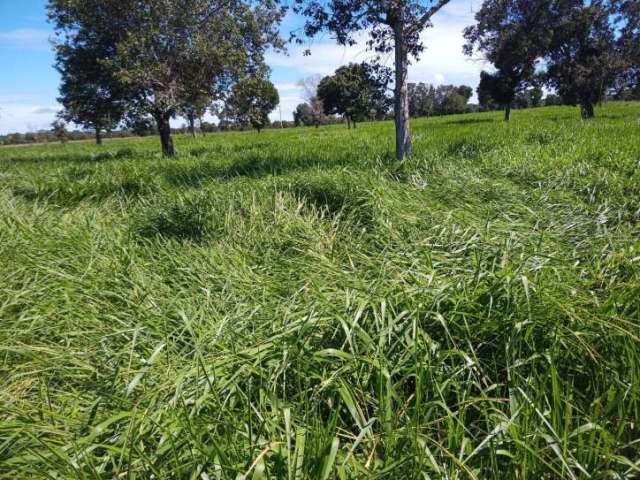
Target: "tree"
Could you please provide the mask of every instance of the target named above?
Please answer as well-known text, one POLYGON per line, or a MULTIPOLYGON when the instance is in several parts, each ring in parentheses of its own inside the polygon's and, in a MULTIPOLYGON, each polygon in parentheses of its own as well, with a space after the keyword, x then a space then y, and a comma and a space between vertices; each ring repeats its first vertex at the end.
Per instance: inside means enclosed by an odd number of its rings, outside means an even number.
POLYGON ((493 109, 492 105, 498 105, 505 109, 505 121, 509 121, 512 105, 516 95, 516 87, 514 77, 506 76, 499 72, 493 73, 482 71, 479 85, 477 89, 478 98, 480 105, 487 109, 493 109))
POLYGON ((96 24, 90 29, 80 27, 78 7, 74 3, 61 0, 51 0, 48 7, 49 17, 60 34, 55 45, 56 59, 55 66, 61 76, 60 96, 58 100, 63 106, 62 119, 95 131, 95 138, 98 145, 102 143, 102 131, 110 131, 120 123, 126 110, 127 99, 130 94, 122 83, 116 78, 114 70, 108 66, 106 62, 115 50, 118 42, 122 38, 117 23, 96 24))
POLYGON ((187 95, 184 101, 178 110, 179 114, 183 116, 187 120, 189 132, 194 139, 197 135, 196 126, 196 121, 200 120, 205 114, 211 102, 211 98, 204 93, 200 94, 196 92, 195 93, 187 95))
POLYGON ((300 103, 293 112, 294 122, 296 126, 307 126, 314 125, 314 115, 312 109, 308 103, 300 103))
POLYGON ((302 88, 303 92, 303 96, 308 106, 308 113, 310 114, 311 122, 306 125, 314 125, 317 129, 321 124, 326 122, 326 118, 324 112, 324 107, 321 100, 318 97, 317 93, 319 84, 322 79, 321 75, 313 75, 298 81, 298 86, 302 88))
POLYGON ((412 117, 424 116, 458 114, 467 112, 469 108, 468 102, 473 94, 473 89, 468 86, 441 85, 436 87, 422 83, 416 84, 409 84, 409 92, 410 112, 412 117))
POLYGON ((618 41, 618 48, 624 61, 624 68, 623 73, 619 81, 620 85, 619 88, 623 98, 640 99, 640 3, 636 0, 619 0, 616 5, 616 12, 618 21, 620 26, 620 33, 618 41))
POLYGON ((408 85, 409 107, 411 117, 422 117, 435 115, 437 111, 437 104, 435 87, 422 83, 411 83, 408 85))
POLYGON ((51 126, 51 131, 54 137, 63 144, 64 144, 68 141, 69 135, 67 131, 65 121, 59 118, 54 121, 51 126))
POLYGON ((470 56, 479 51, 495 68, 495 73, 482 72, 479 91, 482 95, 481 105, 486 105, 491 100, 505 108, 505 121, 509 121, 512 106, 517 94, 532 84, 535 74, 537 61, 546 53, 550 38, 547 19, 551 0, 485 0, 475 17, 477 24, 464 29, 465 42, 464 53, 470 56))
POLYGON ((607 91, 614 83, 623 68, 623 63, 616 49, 616 34, 610 6, 606 1, 558 0, 557 8, 554 12, 553 39, 547 61, 548 67, 547 74, 548 84, 558 92, 565 104, 580 105, 582 119, 589 119, 595 116, 594 105, 603 100, 607 91))
POLYGON ((76 40, 73 44, 69 42, 56 46, 56 67, 61 75, 60 95, 58 100, 63 106, 62 119, 95 131, 95 138, 98 145, 102 145, 102 132, 113 130, 120 123, 126 110, 126 91, 121 83, 116 80, 112 71, 105 66, 100 60, 104 56, 100 49, 109 47, 98 45, 82 45, 76 40))
POLYGON ((389 101, 386 92, 390 76, 389 69, 365 63, 358 64, 352 63, 336 70, 334 75, 323 78, 318 86, 318 97, 324 107, 324 112, 329 115, 334 114, 344 116, 347 120, 348 126, 368 118, 378 118, 384 115, 388 109, 389 101))
POLYGON ((131 100, 138 109, 152 116, 156 122, 164 156, 173 156, 175 151, 171 135, 170 121, 195 93, 212 98, 229 88, 236 79, 263 69, 264 50, 270 46, 279 48, 282 44, 276 27, 284 12, 276 0, 236 0, 232 2, 225 0, 50 0, 50 8, 57 20, 58 27, 65 35, 73 37, 85 34, 87 38, 101 37, 106 29, 120 31, 120 37, 106 63, 133 94, 131 100))
POLYGON ((364 31, 369 33, 368 46, 382 55, 394 51, 395 57, 395 85, 394 102, 396 137, 396 159, 401 160, 412 153, 412 147, 409 122, 410 118, 408 87, 408 70, 410 57, 416 58, 424 49, 421 37, 422 31, 431 25, 431 18, 451 0, 334 0, 330 2, 319 0, 295 0, 296 11, 303 13, 308 19, 304 28, 306 36, 313 36, 324 30, 334 33, 339 44, 346 45, 356 43, 355 34, 364 31))
POLYGON ((253 127, 259 132, 269 124, 269 114, 276 108, 279 103, 279 95, 277 90, 273 84, 268 80, 258 77, 248 77, 236 83, 229 98, 226 103, 225 108, 225 118, 232 119, 239 125, 253 127))

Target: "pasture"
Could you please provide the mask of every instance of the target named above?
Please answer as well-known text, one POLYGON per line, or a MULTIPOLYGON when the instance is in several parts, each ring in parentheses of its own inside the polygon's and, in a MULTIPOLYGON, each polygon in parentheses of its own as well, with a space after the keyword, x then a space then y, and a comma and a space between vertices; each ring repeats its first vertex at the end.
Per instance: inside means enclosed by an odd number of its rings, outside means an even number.
POLYGON ((631 479, 640 473, 640 103, 612 103, 600 108, 594 121, 582 122, 575 108, 557 107, 514 112, 510 125, 501 121, 501 112, 414 120, 415 156, 401 164, 394 161, 393 123, 369 123, 350 131, 342 126, 213 134, 196 139, 177 137, 177 157, 162 159, 157 138, 114 140, 99 148, 89 143, 0 148, 0 478, 97 479, 491 479, 631 479))

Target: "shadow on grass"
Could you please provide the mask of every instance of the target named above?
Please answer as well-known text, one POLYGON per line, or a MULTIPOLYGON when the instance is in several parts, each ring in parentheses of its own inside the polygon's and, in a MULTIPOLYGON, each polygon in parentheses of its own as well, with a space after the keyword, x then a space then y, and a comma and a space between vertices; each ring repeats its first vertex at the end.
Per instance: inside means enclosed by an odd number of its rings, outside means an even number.
POLYGON ((128 148, 124 148, 116 151, 107 151, 96 153, 68 152, 44 153, 40 155, 32 155, 28 157, 16 155, 7 157, 2 160, 8 163, 17 164, 65 163, 98 163, 142 157, 148 158, 150 153, 141 153, 128 148))
POLYGON ((488 123, 492 123, 496 120, 483 118, 481 119, 468 119, 452 120, 445 123, 447 125, 472 125, 488 123))
POLYGON ((196 165, 167 165, 163 173, 165 180, 174 186, 181 186, 199 188, 206 182, 212 180, 221 180, 225 181, 240 177, 251 178, 261 178, 269 176, 279 176, 290 173, 308 170, 315 168, 331 168, 353 164, 353 160, 346 154, 330 157, 314 154, 289 157, 275 154, 259 155, 254 152, 230 164, 220 164, 209 161, 204 161, 196 165))
POLYGON ((19 186, 12 188, 13 195, 32 202, 44 202, 61 207, 74 207, 84 201, 102 201, 113 196, 119 196, 125 198, 139 198, 154 193, 157 189, 155 184, 152 180, 145 178, 131 178, 117 179, 109 178, 99 181, 69 181, 65 178, 61 178, 57 182, 19 186))

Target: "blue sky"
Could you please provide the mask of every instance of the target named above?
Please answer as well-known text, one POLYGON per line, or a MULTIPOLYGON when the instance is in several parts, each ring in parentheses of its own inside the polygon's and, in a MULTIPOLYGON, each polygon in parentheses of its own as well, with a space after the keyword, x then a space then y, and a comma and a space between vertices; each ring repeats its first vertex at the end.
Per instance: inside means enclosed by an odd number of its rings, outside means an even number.
MULTIPOLYGON (((48 127, 53 120, 59 107, 56 101, 59 77, 53 66, 54 58, 50 43, 53 28, 46 22, 46 0, 0 0, 0 63, 3 67, 0 76, 0 134, 17 131, 24 132, 48 127)), ((464 57, 462 53, 462 31, 464 27, 473 23, 474 12, 479 8, 480 0, 452 0, 434 19, 434 26, 422 35, 428 50, 410 68, 410 80, 438 84, 442 83, 465 84, 475 87, 478 83, 480 70, 485 66, 482 62, 464 57)), ((341 47, 326 36, 315 40, 311 45, 290 46, 287 55, 270 53, 266 59, 272 70, 272 80, 280 91, 282 115, 285 120, 291 119, 293 108, 302 101, 300 88, 296 84, 298 80, 316 74, 325 75, 331 73, 339 66, 350 61, 363 61, 371 58, 372 54, 365 49, 364 40, 354 47, 341 47), (310 47, 312 56, 303 56, 303 50, 310 47)), ((299 20, 290 16, 283 24, 283 33, 287 33, 299 20)), ((277 110, 271 117, 276 119, 280 116, 277 110)), ((177 126, 183 122, 177 118, 173 123, 177 126)))

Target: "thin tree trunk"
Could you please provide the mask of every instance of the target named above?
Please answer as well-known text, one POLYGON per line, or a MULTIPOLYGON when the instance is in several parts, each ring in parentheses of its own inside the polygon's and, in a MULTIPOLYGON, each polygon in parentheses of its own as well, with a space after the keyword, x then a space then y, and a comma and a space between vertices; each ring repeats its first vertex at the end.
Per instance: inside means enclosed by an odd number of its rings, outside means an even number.
POLYGON ((408 89, 408 56, 404 28, 404 22, 402 9, 401 8, 394 26, 395 54, 395 106, 394 110, 395 116, 396 144, 396 158, 399 162, 406 157, 412 155, 412 145, 410 129, 410 115, 408 89))
POLYGON ((160 136, 162 148, 162 152, 165 157, 173 157, 175 154, 175 150, 171 134, 170 120, 171 116, 169 114, 162 112, 158 112, 155 116, 157 126, 160 136))
POLYGON ((103 144, 102 133, 100 128, 98 127, 96 127, 95 131, 95 135, 96 145, 100 146, 101 145, 103 144))
POLYGON ((504 117, 505 122, 509 122, 510 120, 511 110, 512 108, 511 104, 507 104, 505 107, 505 119, 504 117))
POLYGON ((189 115, 188 119, 189 123, 189 131, 192 137, 194 138, 198 137, 197 136, 195 125, 195 116, 193 115, 189 115))
POLYGON ((581 104, 581 116, 583 120, 591 119, 595 117, 594 104, 588 101, 586 101, 581 104))

